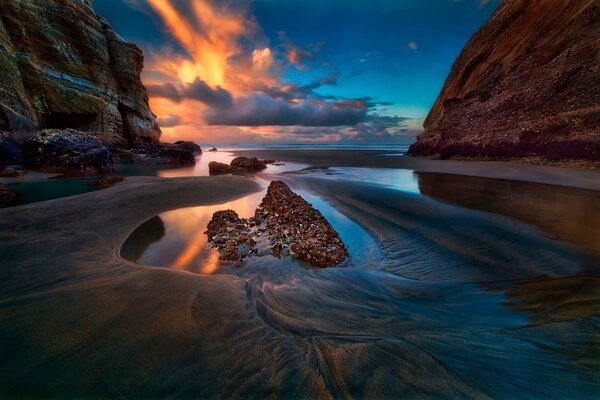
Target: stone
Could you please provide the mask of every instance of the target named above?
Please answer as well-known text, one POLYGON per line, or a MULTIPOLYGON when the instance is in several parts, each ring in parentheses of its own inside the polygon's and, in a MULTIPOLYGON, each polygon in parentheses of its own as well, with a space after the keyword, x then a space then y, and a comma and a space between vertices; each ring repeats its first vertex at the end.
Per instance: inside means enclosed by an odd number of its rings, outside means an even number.
POLYGON ((176 141, 174 144, 178 146, 183 149, 185 149, 191 152, 195 155, 199 155, 202 154, 202 150, 200 146, 195 143, 191 141, 176 141))
POLYGON ((229 261, 240 261, 254 251, 255 242, 251 236, 247 220, 239 218, 238 214, 233 210, 225 210, 215 212, 207 227, 205 234, 207 234, 209 241, 213 246, 217 247, 220 253, 219 259, 229 261))
POLYGON ((215 147, 213 147, 208 151, 212 152, 216 152, 219 150, 215 147))
POLYGON ((214 175, 227 174, 232 173, 233 169, 228 165, 227 164, 214 161, 210 161, 208 165, 209 169, 209 173, 210 175, 214 175))
POLYGON ((410 148, 408 154, 447 158, 538 159, 542 162, 556 160, 600 160, 600 59, 600 8, 596 0, 546 1, 515 0, 502 2, 490 19, 469 41, 453 65, 440 94, 424 123, 424 131, 410 148))
POLYGON ((138 145, 129 150, 122 152, 118 155, 118 163, 130 163, 146 165, 194 165, 196 161, 194 154, 190 146, 184 144, 158 143, 147 143, 138 145))
POLYGON ((342 264, 350 255, 337 233, 320 212, 313 207, 281 181, 275 181, 270 184, 266 194, 252 219, 241 219, 233 209, 215 212, 206 232, 210 244, 219 250, 221 260, 240 261, 249 256, 270 254, 277 258, 290 256, 308 263, 313 266, 323 268, 342 264))
POLYGON ((237 157, 232 160, 230 164, 232 167, 236 167, 249 172, 253 172, 262 170, 267 168, 266 164, 261 160, 255 157, 237 157))
POLYGON ((93 132, 81 132, 73 130, 46 130, 40 132, 32 138, 26 141, 23 146, 23 154, 26 167, 42 172, 57 173, 68 175, 95 175, 112 171, 113 163, 111 152, 93 132))
POLYGON ((0 183, 0 206, 4 206, 9 204, 15 198, 15 194, 11 191, 4 185, 0 183))
POLYGON ((0 68, 2 75, 0 82, 0 130, 15 132, 33 132, 46 129, 76 129, 80 131, 103 132, 116 135, 130 145, 141 143, 158 143, 161 132, 148 104, 148 94, 140 79, 143 63, 143 55, 140 49, 119 37, 99 14, 95 12, 89 0, 38 0, 16 1, 0 1, 0 68))

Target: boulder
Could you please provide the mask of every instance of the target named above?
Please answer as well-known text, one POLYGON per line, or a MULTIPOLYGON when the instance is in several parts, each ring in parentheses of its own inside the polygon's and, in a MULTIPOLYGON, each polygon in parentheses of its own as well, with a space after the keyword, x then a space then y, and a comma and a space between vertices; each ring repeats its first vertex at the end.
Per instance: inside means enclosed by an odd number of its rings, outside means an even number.
POLYGON ((125 152, 120 152, 118 156, 118 162, 123 163, 130 163, 146 165, 194 165, 196 161, 194 153, 189 146, 168 143, 148 144, 140 144, 125 152))
POLYGON ((15 194, 11 191, 4 185, 0 183, 0 206, 4 206, 9 204, 15 197, 15 194))
POLYGON ((228 165, 227 164, 214 161, 213 161, 208 164, 209 170, 209 174, 212 175, 216 175, 233 173, 233 168, 228 165))
POLYGON ((254 157, 248 158, 250 157, 237 157, 232 160, 230 164, 232 167, 236 167, 249 172, 259 171, 268 168, 264 161, 258 159, 258 158, 254 157))
POLYGON ((199 155, 202 154, 202 150, 200 146, 195 143, 191 141, 176 141, 174 144, 178 146, 183 149, 185 149, 191 152, 195 155, 199 155))
POLYGON ((43 172, 60 173, 67 175, 92 175, 104 173, 112 170, 113 162, 111 152, 93 132, 81 132, 73 130, 47 130, 40 132, 35 136, 24 143, 23 148, 23 156, 26 167, 43 172))
POLYGON ((208 151, 212 152, 216 152, 219 150, 215 147, 213 147, 208 151))

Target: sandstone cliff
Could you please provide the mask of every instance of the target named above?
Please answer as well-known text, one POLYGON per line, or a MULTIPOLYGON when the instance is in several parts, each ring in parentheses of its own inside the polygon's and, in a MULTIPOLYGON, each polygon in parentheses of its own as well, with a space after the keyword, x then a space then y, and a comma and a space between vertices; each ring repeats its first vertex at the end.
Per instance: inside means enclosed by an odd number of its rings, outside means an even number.
POLYGON ((82 131, 98 131, 124 138, 130 145, 141 143, 157 143, 160 136, 160 130, 148 104, 148 95, 140 79, 143 62, 142 52, 134 45, 124 42, 92 8, 91 0, 1 0, 0 5, 0 112, 0 131, 29 132, 44 129, 61 129, 72 128, 82 131))
POLYGON ((441 92, 424 123, 425 130, 408 152, 412 155, 438 155, 442 157, 536 158, 543 160, 600 160, 600 0, 504 0, 490 19, 470 40, 453 65, 441 92))

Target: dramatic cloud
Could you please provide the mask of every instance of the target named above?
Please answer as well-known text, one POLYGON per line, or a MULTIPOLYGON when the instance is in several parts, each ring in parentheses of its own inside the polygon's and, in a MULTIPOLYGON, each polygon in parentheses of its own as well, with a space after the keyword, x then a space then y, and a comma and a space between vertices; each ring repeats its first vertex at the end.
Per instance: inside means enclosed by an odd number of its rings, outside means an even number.
POLYGON ((330 102, 303 99, 294 101, 290 101, 280 98, 275 98, 261 92, 257 92, 238 98, 229 108, 209 109, 205 114, 205 120, 210 125, 259 126, 281 125, 286 126, 296 125, 301 126, 331 126, 354 125, 364 120, 367 112, 367 104, 361 100, 330 102))
POLYGON ((226 90, 220 87, 212 88, 203 81, 198 79, 190 84, 186 84, 176 85, 168 83, 160 85, 146 85, 151 96, 170 99, 175 102, 179 102, 186 99, 199 101, 213 107, 229 107, 232 103, 232 95, 226 90))
POLYGON ((172 115, 172 114, 162 118, 158 118, 158 123, 159 123, 161 127, 166 128, 178 126, 181 124, 181 117, 177 115, 172 115))
POLYGON ((399 132, 402 120, 375 118, 372 114, 377 108, 386 104, 369 98, 350 99, 324 94, 324 87, 338 86, 341 79, 351 79, 354 75, 340 76, 325 57, 326 43, 322 41, 301 46, 293 42, 284 32, 280 32, 273 47, 261 34, 260 30, 248 7, 249 2, 244 0, 217 1, 207 0, 144 0, 161 19, 174 42, 170 42, 160 49, 152 49, 147 52, 144 79, 150 95, 151 107, 157 114, 165 136, 169 139, 181 138, 194 139, 193 135, 202 135, 205 142, 213 134, 217 134, 220 142, 237 137, 253 141, 288 140, 329 141, 354 140, 358 137, 391 138, 399 132), (290 82, 286 77, 289 70, 304 76, 290 82))

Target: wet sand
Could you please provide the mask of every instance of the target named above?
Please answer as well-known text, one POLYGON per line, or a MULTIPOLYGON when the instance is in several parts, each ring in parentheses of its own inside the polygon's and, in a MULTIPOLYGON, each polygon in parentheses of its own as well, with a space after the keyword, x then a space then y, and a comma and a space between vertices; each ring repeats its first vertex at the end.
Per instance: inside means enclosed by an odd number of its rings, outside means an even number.
POLYGON ((375 236, 384 258, 378 265, 328 269, 284 268, 277 258, 251 259, 242 267, 232 266, 212 275, 138 265, 118 257, 120 246, 138 225, 167 210, 204 204, 224 203, 260 190, 259 184, 245 178, 129 178, 111 188, 81 195, 0 210, 0 355, 0 397, 252 398, 597 398, 600 394, 600 356, 600 282, 597 259, 565 241, 558 241, 530 225, 371 183, 341 182, 291 174, 283 179, 295 189, 316 193, 375 236))
POLYGON ((442 173, 498 179, 502 179, 558 185, 600 190, 600 169, 587 169, 529 165, 516 162, 494 161, 475 161, 437 160, 426 158, 404 156, 393 151, 375 150, 323 150, 307 149, 289 150, 270 149, 266 150, 254 150, 234 151, 236 155, 271 159, 308 164, 314 167, 354 167, 377 168, 399 168, 419 172, 442 173))

